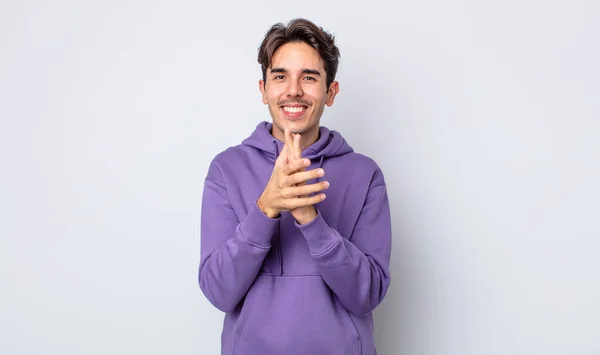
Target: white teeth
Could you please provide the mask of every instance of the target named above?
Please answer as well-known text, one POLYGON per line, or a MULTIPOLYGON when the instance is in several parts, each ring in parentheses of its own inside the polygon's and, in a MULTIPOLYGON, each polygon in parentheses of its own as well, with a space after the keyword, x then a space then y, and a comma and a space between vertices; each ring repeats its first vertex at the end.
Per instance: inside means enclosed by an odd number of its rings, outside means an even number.
POLYGON ((304 107, 289 107, 285 106, 287 107, 283 107, 283 110, 290 113, 298 113, 304 111, 304 107))

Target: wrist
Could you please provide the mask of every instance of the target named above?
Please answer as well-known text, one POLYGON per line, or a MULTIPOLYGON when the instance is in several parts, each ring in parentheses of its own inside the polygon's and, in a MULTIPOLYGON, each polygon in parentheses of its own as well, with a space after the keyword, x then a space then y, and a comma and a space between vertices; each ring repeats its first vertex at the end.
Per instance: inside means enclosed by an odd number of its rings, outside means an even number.
POLYGON ((258 207, 261 211, 264 214, 268 217, 273 219, 274 218, 278 217, 280 213, 278 210, 271 208, 265 205, 261 198, 258 199, 257 204, 258 207))
POLYGON ((298 224, 302 225, 307 224, 313 221, 317 216, 317 212, 314 206, 308 206, 294 210, 292 214, 298 223, 298 224))

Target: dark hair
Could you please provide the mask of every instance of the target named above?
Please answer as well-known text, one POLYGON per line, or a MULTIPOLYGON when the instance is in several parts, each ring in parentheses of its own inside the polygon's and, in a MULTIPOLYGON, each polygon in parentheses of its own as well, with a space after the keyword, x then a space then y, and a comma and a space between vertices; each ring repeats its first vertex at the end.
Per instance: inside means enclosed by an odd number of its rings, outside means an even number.
POLYGON ((258 51, 258 62, 261 66, 263 78, 266 83, 266 72, 272 63, 272 58, 276 50, 281 46, 287 43, 294 42, 303 42, 309 45, 317 51, 324 62, 327 90, 335 78, 337 71, 340 54, 338 49, 334 42, 334 36, 317 26, 309 20, 298 18, 290 21, 287 26, 281 23, 275 24, 268 30, 258 51))

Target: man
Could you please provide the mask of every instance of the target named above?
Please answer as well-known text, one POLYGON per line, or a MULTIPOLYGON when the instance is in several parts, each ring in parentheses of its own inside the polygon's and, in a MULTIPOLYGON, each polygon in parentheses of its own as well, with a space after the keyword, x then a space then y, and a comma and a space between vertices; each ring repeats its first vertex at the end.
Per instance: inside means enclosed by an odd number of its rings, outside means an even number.
POLYGON ((217 155, 211 163, 205 182, 201 218, 201 254, 199 281, 203 293, 214 306, 226 313, 222 333, 222 354, 253 355, 375 355, 372 312, 383 300, 390 282, 391 226, 388 200, 383 173, 372 159, 354 152, 340 134, 319 124, 325 105, 331 106, 340 87, 335 78, 340 54, 332 36, 307 20, 297 19, 287 25, 275 24, 267 33, 259 49, 258 60, 261 65, 263 77, 259 82, 263 103, 268 106, 272 122, 260 122, 254 132, 238 146, 232 147, 217 155))

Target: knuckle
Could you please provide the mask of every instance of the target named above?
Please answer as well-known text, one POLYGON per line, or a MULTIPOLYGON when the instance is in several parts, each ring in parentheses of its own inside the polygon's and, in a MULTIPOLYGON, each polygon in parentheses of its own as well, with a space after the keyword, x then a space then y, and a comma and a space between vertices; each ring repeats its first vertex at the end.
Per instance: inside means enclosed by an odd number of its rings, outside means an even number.
POLYGON ((288 175, 281 177, 281 185, 284 186, 291 186, 292 184, 291 177, 288 175))
POLYGON ((293 178, 294 185, 296 185, 302 183, 304 180, 303 175, 304 177, 303 173, 298 173, 294 175, 294 180, 293 178))
POLYGON ((287 202, 287 206, 288 210, 291 210, 299 207, 298 204, 299 203, 295 200, 288 200, 287 202))

